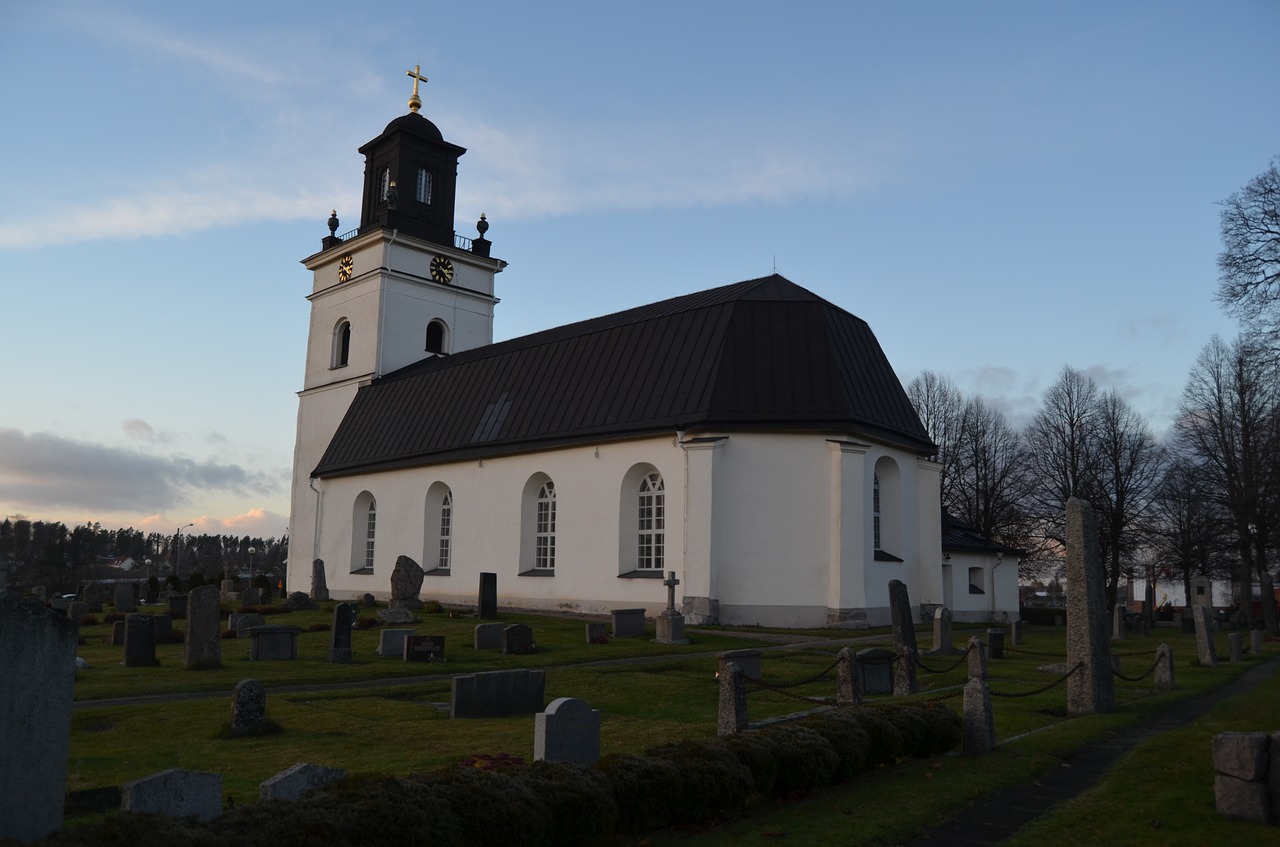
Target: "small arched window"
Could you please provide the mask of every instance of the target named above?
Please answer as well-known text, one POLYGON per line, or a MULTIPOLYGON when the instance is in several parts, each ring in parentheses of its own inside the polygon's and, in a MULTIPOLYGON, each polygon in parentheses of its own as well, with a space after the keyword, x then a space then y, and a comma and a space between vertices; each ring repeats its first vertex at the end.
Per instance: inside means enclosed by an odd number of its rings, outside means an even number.
POLYGON ((331 363, 331 368, 339 368, 347 366, 349 362, 351 338, 351 327, 350 322, 344 319, 335 327, 331 363))
POLYGON ((425 168, 419 168, 417 176, 417 180, 415 196, 418 203, 431 204, 432 186, 432 176, 429 170, 425 168))
POLYGON ((426 333, 425 348, 426 352, 443 355, 447 352, 446 347, 446 327, 442 320, 432 320, 427 326, 426 333))
POLYGON ((638 523, 637 562, 636 566, 638 570, 662 570, 665 563, 665 493, 662 477, 655 472, 645 476, 640 483, 638 495, 638 523))
POLYGON ((373 573, 377 522, 375 497, 368 491, 363 491, 356 498, 353 504, 351 527, 351 559, 350 568, 352 573, 373 573))
POLYGON ((873 476, 873 528, 874 550, 878 551, 882 549, 881 544, 881 493, 880 480, 878 474, 873 476))
POLYGON ((556 504, 554 483, 548 479, 541 487, 538 493, 536 506, 534 570, 553 570, 555 566, 556 540, 556 504))
POLYGON ((376 501, 370 499, 366 515, 364 563, 363 567, 368 570, 372 570, 374 566, 375 543, 376 533, 376 501))

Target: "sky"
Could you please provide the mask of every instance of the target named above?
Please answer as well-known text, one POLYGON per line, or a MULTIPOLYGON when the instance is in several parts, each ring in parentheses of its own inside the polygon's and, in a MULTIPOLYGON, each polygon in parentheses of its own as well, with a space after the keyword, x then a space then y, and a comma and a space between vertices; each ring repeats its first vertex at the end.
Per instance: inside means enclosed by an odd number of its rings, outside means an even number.
POLYGON ((1237 329, 1214 302, 1220 205, 1280 152, 1280 2, 1199 2, 694 2, 276 3, 84 2, 5 0, 0 18, 0 261, 4 271, 0 319, 0 515, 140 529, 279 536, 288 528, 289 480, 308 325, 310 278, 299 260, 319 250, 331 208, 347 231, 358 226, 364 160, 356 150, 407 109, 410 68, 422 66, 424 114, 466 152, 459 164, 456 232, 469 237, 485 212, 494 254, 510 264, 497 278, 495 341, 776 271, 869 322, 903 384, 928 369, 998 406, 1015 426, 1026 424, 1065 365, 1120 393, 1164 437, 1196 354, 1215 333, 1230 338, 1237 329))

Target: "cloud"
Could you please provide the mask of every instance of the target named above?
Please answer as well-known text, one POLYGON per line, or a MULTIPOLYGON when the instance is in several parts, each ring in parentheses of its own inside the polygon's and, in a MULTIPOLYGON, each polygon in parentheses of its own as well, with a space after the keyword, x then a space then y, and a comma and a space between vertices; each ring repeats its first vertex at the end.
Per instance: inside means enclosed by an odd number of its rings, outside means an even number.
POLYGON ((122 429, 128 437, 141 441, 164 444, 172 443, 173 438, 166 433, 158 432, 148 423, 140 419, 128 419, 122 422, 122 429))
POLYGON ((224 464, 214 460, 200 462, 181 456, 157 456, 99 444, 78 441, 46 433, 25 434, 18 429, 0 429, 0 502, 12 503, 24 509, 85 509, 112 513, 133 512, 159 512, 191 502, 193 494, 225 493, 240 496, 268 496, 280 493, 283 474, 247 470, 235 464, 224 464))

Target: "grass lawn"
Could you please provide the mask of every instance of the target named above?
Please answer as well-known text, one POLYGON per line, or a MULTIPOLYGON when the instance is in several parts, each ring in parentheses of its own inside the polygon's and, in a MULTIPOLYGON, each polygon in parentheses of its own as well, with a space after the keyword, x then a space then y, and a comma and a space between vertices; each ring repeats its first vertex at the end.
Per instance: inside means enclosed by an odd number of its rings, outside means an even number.
MULTIPOLYGON (((471 647, 475 619, 423 613, 417 633, 446 636, 446 663, 422 664, 375 656, 378 629, 355 631, 351 665, 328 663, 329 632, 301 633, 297 662, 249 662, 247 641, 223 640, 223 669, 191 672, 182 668, 182 644, 158 645, 159 668, 121 668, 121 648, 105 644, 110 625, 84 626, 81 654, 92 667, 77 674, 67 789, 114 786, 174 766, 223 774, 224 792, 238 805, 256 801, 259 782, 300 761, 358 772, 404 774, 437 768, 481 754, 533 758, 533 716, 457 721, 449 719, 450 675, 516 667, 546 669, 546 697, 577 696, 602 712, 602 752, 634 752, 681 739, 715 737, 717 712, 716 651, 778 645, 770 630, 688 629, 692 644, 674 648, 638 638, 586 644, 582 618, 504 614, 503 622, 531 625, 539 650, 530 656, 507 656, 471 647), (245 677, 260 680, 268 692, 269 717, 284 729, 280 734, 244 739, 223 739, 218 731, 229 722, 231 690, 245 677), (194 694, 194 699, 146 699, 159 695, 194 694)), ((674 844, 890 844, 920 835, 933 823, 1000 789, 1027 783, 1089 741, 1140 722, 1176 700, 1216 687, 1241 673, 1247 663, 1202 669, 1194 661, 1194 638, 1169 629, 1112 645, 1128 677, 1148 672, 1159 642, 1172 644, 1179 691, 1156 697, 1150 676, 1136 683, 1116 679, 1118 709, 1109 714, 1067 720, 1063 685, 1022 697, 1059 679, 1060 673, 1041 668, 1065 662, 1065 629, 1028 626, 1025 644, 988 666, 993 699, 999 750, 980 759, 952 755, 901 764, 788 804, 758 803, 744 817, 699 831, 660 832, 618 843, 674 844)), ((1114 841, 1073 841, 1084 813, 1044 832, 1057 843, 1218 843, 1217 837, 1188 842, 1169 838, 1213 810, 1207 729, 1174 745, 1185 765, 1173 766, 1163 754, 1119 782, 1122 810, 1101 806, 1096 815, 1101 834, 1127 833, 1114 841), (1153 773, 1185 787, 1188 794, 1166 810, 1143 811, 1155 798, 1131 787, 1150 784, 1153 773), (1115 829, 1115 815, 1125 816, 1127 825, 1115 829)), ((823 679, 781 692, 752 690, 748 702, 753 721, 801 711, 834 694, 833 662, 841 641, 857 638, 855 649, 892 642, 887 631, 813 630, 803 634, 832 639, 765 651, 762 677, 774 685, 801 682, 829 670, 823 679)), ((920 699, 940 699, 958 711, 967 666, 952 657, 923 657, 923 664, 942 673, 919 672, 920 699)), ((307 627, 332 620, 331 603, 316 611, 274 616, 267 621, 307 627)), ((1248 723, 1256 705, 1229 728, 1276 729, 1248 723)), ((1146 747, 1124 760, 1120 774, 1146 747)), ((1037 826, 1052 826, 1053 815, 1037 826)))

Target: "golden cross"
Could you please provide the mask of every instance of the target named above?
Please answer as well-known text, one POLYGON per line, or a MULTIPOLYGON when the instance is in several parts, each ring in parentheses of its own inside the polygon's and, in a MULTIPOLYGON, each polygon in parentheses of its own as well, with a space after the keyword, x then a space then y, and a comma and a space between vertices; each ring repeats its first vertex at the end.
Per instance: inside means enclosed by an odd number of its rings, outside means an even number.
POLYGON ((419 96, 419 81, 424 83, 428 81, 427 77, 420 74, 420 66, 416 65, 414 71, 407 71, 406 74, 414 79, 412 95, 408 102, 411 112, 417 113, 422 106, 422 102, 419 96))

